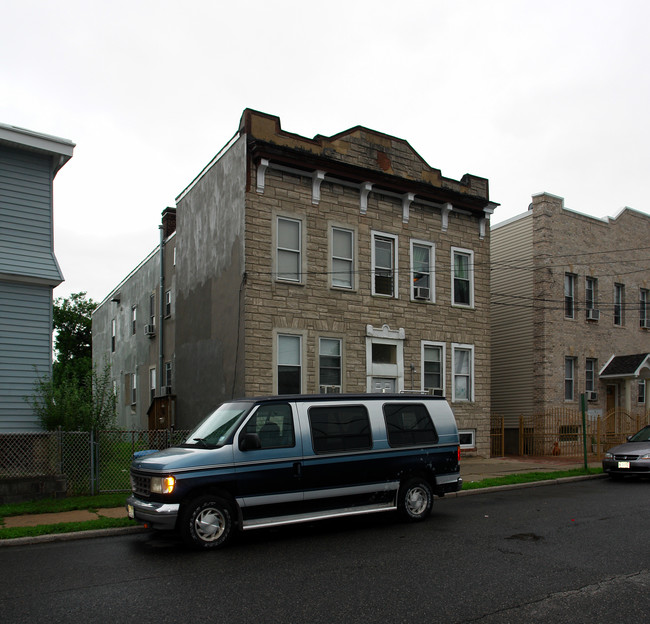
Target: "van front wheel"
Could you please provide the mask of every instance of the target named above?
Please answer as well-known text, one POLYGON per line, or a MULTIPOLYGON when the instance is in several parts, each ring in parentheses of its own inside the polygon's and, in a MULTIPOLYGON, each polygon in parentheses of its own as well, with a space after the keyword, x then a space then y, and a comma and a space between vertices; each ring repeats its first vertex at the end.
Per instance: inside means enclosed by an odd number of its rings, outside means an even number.
POLYGON ((186 544, 195 548, 217 548, 222 546, 230 539, 233 527, 231 506, 227 501, 217 496, 207 495, 195 499, 185 506, 180 518, 179 530, 181 537, 186 544))
POLYGON ((426 480, 418 478, 413 478, 403 483, 400 488, 398 495, 398 510, 404 518, 410 521, 422 521, 430 514, 433 501, 433 495, 430 486, 426 480))

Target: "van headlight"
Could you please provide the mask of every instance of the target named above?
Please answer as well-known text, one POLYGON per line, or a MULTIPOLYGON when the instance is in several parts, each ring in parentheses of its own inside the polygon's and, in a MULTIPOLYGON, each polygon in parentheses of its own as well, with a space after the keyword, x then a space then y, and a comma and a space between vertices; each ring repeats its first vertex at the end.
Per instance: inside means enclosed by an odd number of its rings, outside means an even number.
POLYGON ((604 457, 607 459, 613 459, 613 454, 609 452, 606 452, 604 457))
POLYGON ((150 490, 152 493, 163 494, 169 494, 173 492, 175 485, 176 480, 174 476, 167 476, 165 477, 152 477, 150 484, 150 490))

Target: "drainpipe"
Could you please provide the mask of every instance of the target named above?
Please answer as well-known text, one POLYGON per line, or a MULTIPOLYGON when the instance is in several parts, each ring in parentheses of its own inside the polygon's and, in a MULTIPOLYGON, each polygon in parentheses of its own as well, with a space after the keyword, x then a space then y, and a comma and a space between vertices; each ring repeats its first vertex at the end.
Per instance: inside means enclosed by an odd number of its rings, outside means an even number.
POLYGON ((160 389, 160 394, 162 397, 164 364, 164 348, 163 343, 164 333, 163 329, 164 311, 164 233, 163 224, 159 225, 160 235, 160 248, 159 252, 160 262, 160 285, 159 308, 159 356, 159 363, 158 367, 159 371, 159 380, 158 384, 160 389))

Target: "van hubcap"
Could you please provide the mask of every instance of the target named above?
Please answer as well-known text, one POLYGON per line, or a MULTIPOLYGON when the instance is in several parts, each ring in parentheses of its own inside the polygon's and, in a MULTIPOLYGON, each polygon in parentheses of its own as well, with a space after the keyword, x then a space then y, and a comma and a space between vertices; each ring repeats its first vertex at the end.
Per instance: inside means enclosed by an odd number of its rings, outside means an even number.
POLYGON ((420 487, 414 487, 408 491, 405 500, 406 506, 409 513, 413 515, 420 515, 425 511, 428 503, 428 497, 426 491, 420 487))
POLYGON ((195 528, 197 536, 202 540, 207 541, 213 541, 219 538, 225 530, 226 522, 225 518, 219 509, 209 508, 201 511, 195 521, 195 528))

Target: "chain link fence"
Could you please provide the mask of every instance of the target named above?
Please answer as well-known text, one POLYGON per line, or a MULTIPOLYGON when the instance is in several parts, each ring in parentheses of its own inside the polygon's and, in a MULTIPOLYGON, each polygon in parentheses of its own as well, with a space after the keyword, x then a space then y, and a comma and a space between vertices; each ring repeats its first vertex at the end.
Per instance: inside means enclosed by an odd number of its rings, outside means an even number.
POLYGON ((112 492, 126 492, 130 491, 129 468, 133 455, 136 451, 153 449, 160 450, 183 443, 190 430, 160 430, 144 431, 131 431, 67 432, 63 431, 28 433, 0 433, 0 481, 24 479, 36 482, 40 479, 56 477, 65 481, 66 495, 89 495, 112 492))

